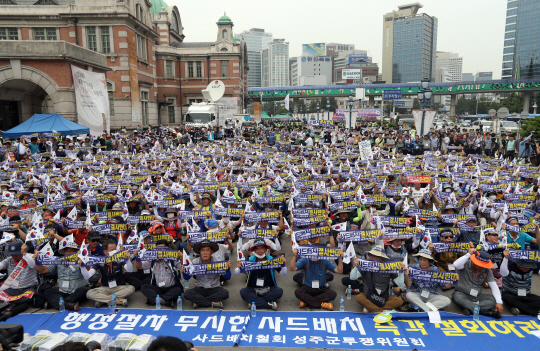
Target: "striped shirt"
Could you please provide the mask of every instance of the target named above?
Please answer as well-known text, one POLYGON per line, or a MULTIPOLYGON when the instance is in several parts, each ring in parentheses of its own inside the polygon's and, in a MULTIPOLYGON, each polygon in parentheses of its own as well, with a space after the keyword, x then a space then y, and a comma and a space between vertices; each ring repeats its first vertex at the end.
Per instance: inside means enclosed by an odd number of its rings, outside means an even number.
POLYGON ((58 284, 60 292, 70 294, 79 288, 83 287, 88 285, 88 281, 83 278, 79 265, 66 266, 64 265, 47 265, 45 266, 52 274, 56 273, 58 277, 58 284))
MULTIPOLYGON (((36 287, 38 284, 36 267, 32 268, 27 265, 20 273, 11 286, 11 288, 16 289, 23 289, 32 287, 36 287)), ((0 262, 0 270, 7 269, 8 273, 8 278, 10 274, 11 275, 16 265, 12 256, 0 262)))
POLYGON ((502 286, 503 290, 518 295, 518 289, 524 289, 528 295, 531 291, 531 286, 533 271, 532 269, 527 272, 522 272, 518 267, 516 263, 509 261, 508 266, 509 274, 502 279, 502 286))
MULTIPOLYGON (((173 272, 172 272, 167 260, 156 260, 153 269, 153 279, 155 279, 155 282, 158 287, 164 287, 162 288, 170 287, 176 285, 173 272)), ((146 270, 151 268, 152 261, 144 261, 142 264, 142 269, 146 270)), ((174 268, 176 268, 179 276, 179 271, 181 268, 181 261, 174 262, 174 268)))

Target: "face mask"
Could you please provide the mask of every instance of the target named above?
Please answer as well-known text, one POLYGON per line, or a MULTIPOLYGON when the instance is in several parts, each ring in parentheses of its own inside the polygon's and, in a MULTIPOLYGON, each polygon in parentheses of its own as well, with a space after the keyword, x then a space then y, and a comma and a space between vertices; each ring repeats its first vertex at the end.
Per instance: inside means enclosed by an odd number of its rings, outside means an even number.
POLYGON ((266 255, 265 254, 259 255, 255 253, 254 254, 257 258, 262 259, 266 257, 266 255))
POLYGON ((401 247, 401 245, 395 246, 392 242, 392 245, 391 246, 395 249, 397 249, 401 247))
POLYGON ((173 218, 174 216, 174 214, 172 213, 167 213, 167 218, 173 218))
POLYGON ((495 201, 497 197, 495 196, 497 195, 490 195, 489 198, 491 201, 495 201))
POLYGON ((225 224, 229 223, 230 218, 228 217, 223 217, 222 219, 225 224))
POLYGON ((39 194, 39 189, 33 189, 33 193, 37 194, 38 192, 39 194))
POLYGON ((444 192, 449 193, 453 192, 452 191, 452 189, 445 189, 444 192))

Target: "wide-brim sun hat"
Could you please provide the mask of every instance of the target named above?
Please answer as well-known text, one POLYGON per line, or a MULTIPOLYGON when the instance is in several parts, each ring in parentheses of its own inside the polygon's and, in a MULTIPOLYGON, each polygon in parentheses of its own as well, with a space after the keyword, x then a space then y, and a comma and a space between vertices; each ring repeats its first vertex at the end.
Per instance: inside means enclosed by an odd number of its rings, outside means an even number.
POLYGON ((384 258, 387 259, 389 259, 383 247, 381 246, 375 246, 367 253, 370 255, 371 255, 384 258))
POLYGON ((430 260, 434 260, 433 256, 430 250, 425 249, 421 249, 418 253, 413 255, 413 256, 422 257, 426 258, 430 260))

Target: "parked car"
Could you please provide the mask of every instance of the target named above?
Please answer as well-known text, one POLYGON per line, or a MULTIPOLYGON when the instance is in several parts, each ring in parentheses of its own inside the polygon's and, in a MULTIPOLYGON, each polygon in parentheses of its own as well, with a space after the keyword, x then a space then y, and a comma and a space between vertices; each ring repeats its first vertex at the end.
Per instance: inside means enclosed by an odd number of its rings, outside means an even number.
POLYGON ((471 127, 471 123, 466 121, 464 122, 463 122, 460 124, 462 128, 469 128, 471 127))
POLYGON ((512 121, 501 121, 500 124, 501 133, 507 133, 505 134, 512 133, 518 133, 519 131, 519 127, 517 123, 512 121))

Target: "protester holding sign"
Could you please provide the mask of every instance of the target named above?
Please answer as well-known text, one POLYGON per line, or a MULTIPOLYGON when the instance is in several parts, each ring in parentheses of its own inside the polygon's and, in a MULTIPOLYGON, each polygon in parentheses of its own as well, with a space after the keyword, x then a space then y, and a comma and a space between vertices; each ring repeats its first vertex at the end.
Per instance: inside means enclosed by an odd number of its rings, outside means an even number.
POLYGON ((521 259, 517 259, 514 261, 509 261, 509 250, 505 250, 504 257, 501 267, 500 272, 503 277, 502 282, 503 291, 502 296, 503 301, 509 306, 513 315, 523 314, 533 316, 540 316, 540 296, 531 293, 532 278, 534 269, 538 268, 538 262, 521 259))
MULTIPOLYGON (((51 307, 55 309, 59 309, 59 302, 60 298, 64 298, 66 310, 79 311, 79 303, 86 301, 86 294, 90 288, 88 281, 83 276, 81 272, 81 267, 82 261, 77 258, 77 264, 69 265, 59 259, 51 260, 51 264, 41 265, 36 261, 36 271, 41 274, 52 273, 58 277, 58 287, 53 287, 42 292, 43 296, 51 307)), ((60 248, 59 252, 64 258, 68 258, 73 255, 75 258, 79 247, 76 243, 67 238, 60 242, 60 248)), ((36 250, 33 257, 38 260, 39 250, 36 250)), ((43 254, 47 259, 47 254, 43 254)))
POLYGON ((456 290, 452 296, 453 301, 461 307, 464 315, 471 315, 475 309, 475 305, 478 305, 480 309, 480 314, 498 319, 500 319, 503 308, 503 304, 500 292, 495 282, 492 270, 493 266, 488 253, 482 251, 478 252, 472 247, 467 254, 455 261, 454 265, 460 278, 456 290), (492 295, 482 294, 482 286, 486 280, 491 289, 492 295))
MULTIPOLYGON (((430 250, 422 249, 418 254, 412 255, 418 257, 418 263, 409 268, 405 268, 405 282, 407 289, 406 298, 409 303, 420 308, 425 312, 439 310, 447 307, 451 304, 451 300, 447 297, 439 294, 439 285, 444 286, 438 282, 433 282, 430 280, 430 276, 423 276, 420 274, 415 274, 413 279, 410 274, 411 271, 416 271, 441 272, 437 267, 432 264, 434 260, 430 250)), ((456 280, 460 278, 456 275, 456 280)))
MULTIPOLYGON (((128 306, 127 297, 135 291, 134 287, 126 283, 123 271, 124 266, 127 272, 132 272, 133 268, 131 261, 127 260, 126 264, 112 261, 96 265, 91 268, 89 266, 80 270, 85 279, 90 279, 98 270, 101 274, 100 285, 99 287, 92 289, 87 292, 87 298, 95 301, 95 307, 97 308, 110 302, 113 292, 117 299, 117 303, 126 307, 128 306)), ((113 256, 116 252, 116 248, 117 244, 111 240, 107 240, 104 245, 104 252, 107 258, 113 256)), ((124 255, 130 255, 126 250, 124 255)))
MULTIPOLYGON (((286 267, 274 268, 266 268, 264 264, 259 269, 255 269, 247 271, 246 283, 246 287, 240 290, 240 295, 248 304, 248 309, 251 309, 251 305, 253 301, 258 309, 268 309, 277 310, 277 301, 283 294, 283 289, 277 286, 275 271, 280 272, 284 277, 287 273, 286 267)), ((265 265, 278 259, 280 263, 285 264, 286 262, 285 256, 281 256, 276 259, 272 256, 266 254, 266 251, 271 248, 266 244, 264 240, 255 241, 250 250, 254 254, 248 258, 248 262, 264 262, 265 265)), ((237 267, 239 269, 234 271, 237 276, 243 268, 243 261, 237 260, 237 267)))
MULTIPOLYGON (((221 275, 225 280, 229 280, 231 276, 230 266, 232 266, 228 260, 226 270, 221 273, 208 273, 204 270, 200 270, 199 274, 195 273, 193 274, 196 278, 196 286, 185 291, 185 299, 192 302, 194 308, 201 307, 206 307, 223 308, 223 301, 229 298, 229 292, 221 286, 220 279, 221 275)), ((194 245, 194 252, 201 256, 193 260, 193 265, 200 264, 206 265, 205 269, 212 272, 212 263, 217 261, 211 255, 219 250, 218 244, 205 240, 194 245)), ((185 264, 182 268, 184 279, 189 280, 192 276, 191 272, 185 264)))
POLYGON ((375 246, 368 252, 369 260, 365 260, 364 264, 360 265, 360 261, 357 257, 354 262, 364 280, 364 291, 356 296, 356 300, 363 308, 363 313, 372 312, 382 312, 385 310, 392 310, 402 306, 403 300, 390 294, 390 287, 391 281, 397 278, 399 270, 403 270, 404 266, 402 262, 398 262, 397 267, 399 267, 397 272, 394 270, 391 272, 385 272, 385 269, 380 267, 380 263, 383 263, 390 258, 386 254, 383 247, 379 246, 375 246), (372 262, 379 264, 371 265, 375 268, 367 270, 372 262))
MULTIPOLYGON (((293 251, 293 256, 288 270, 295 271, 301 269, 304 271, 304 278, 303 285, 299 288, 295 290, 295 295, 300 301, 300 307, 302 308, 307 306, 325 309, 332 311, 333 309, 332 301, 336 298, 337 293, 328 287, 326 281, 326 271, 341 273, 343 272, 343 264, 342 260, 343 254, 343 250, 339 249, 338 265, 336 266, 331 259, 314 259, 302 258, 297 261, 298 250, 296 247, 293 251)), ((320 249, 325 249, 321 247, 320 249)))
MULTIPOLYGON (((180 281, 180 271, 182 267, 181 254, 178 250, 178 260, 174 262, 168 260, 162 259, 140 262, 136 262, 136 266, 138 270, 151 270, 152 277, 150 283, 142 285, 141 290, 147 299, 147 304, 152 305, 156 305, 156 297, 159 296, 164 300, 164 305, 171 306, 174 310, 177 299, 183 292, 183 286, 180 281)), ((167 240, 159 240, 156 244, 156 250, 169 250, 167 240)))

